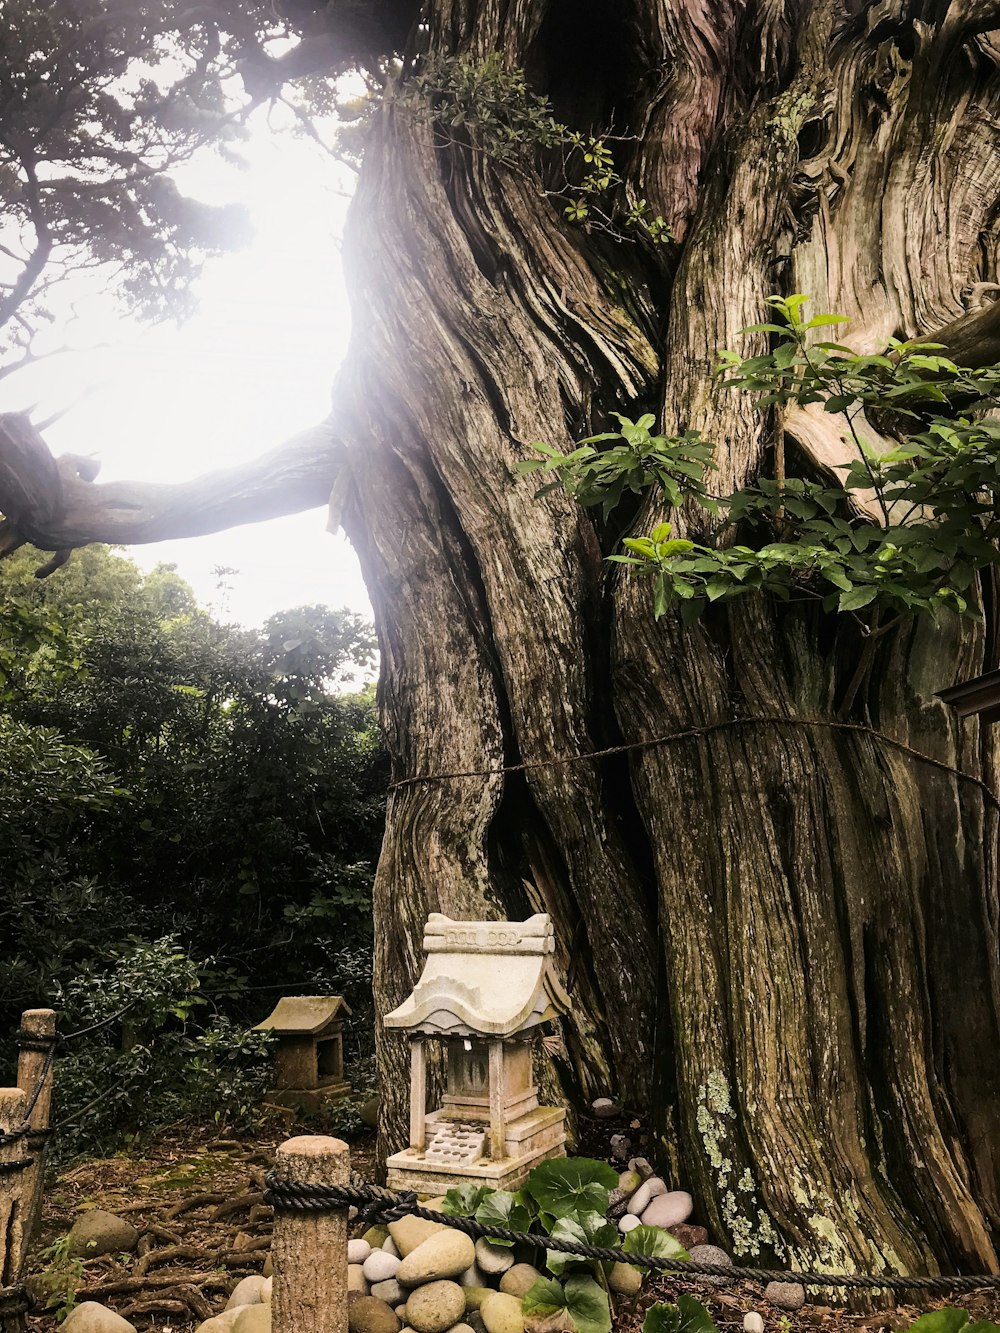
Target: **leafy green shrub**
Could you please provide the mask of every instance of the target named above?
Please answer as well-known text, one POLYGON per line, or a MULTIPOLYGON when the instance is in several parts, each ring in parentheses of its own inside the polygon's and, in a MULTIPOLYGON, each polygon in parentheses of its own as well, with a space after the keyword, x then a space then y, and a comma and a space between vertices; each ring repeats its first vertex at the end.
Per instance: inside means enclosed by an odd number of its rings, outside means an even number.
MULTIPOLYGON (((540 1279, 524 1296, 524 1313, 544 1318, 565 1311, 578 1333, 611 1333, 611 1311, 607 1280, 610 1263, 582 1258, 545 1246, 546 1237, 604 1248, 618 1248, 620 1236, 616 1225, 606 1217, 610 1191, 618 1185, 618 1173, 604 1162, 574 1157, 546 1161, 531 1170, 522 1189, 516 1192, 494 1190, 488 1187, 465 1185, 447 1191, 442 1210, 453 1216, 471 1216, 483 1225, 539 1235, 539 1250, 545 1249, 545 1266, 553 1277, 540 1279)), ((685 1260, 690 1256, 666 1230, 641 1226, 628 1233, 623 1248, 630 1253, 685 1260)), ((511 1244, 500 1238, 491 1238, 495 1245, 511 1244)))
MULTIPOLYGON (((148 574, 106 548, 92 547, 41 583, 32 574, 41 557, 27 548, 0 564, 0 856, 4 879, 0 911, 0 1061, 9 1066, 16 1057, 12 1037, 24 1008, 82 1002, 80 978, 102 987, 125 955, 169 935, 197 966, 200 1003, 189 1015, 186 1034, 205 1038, 212 1051, 192 1051, 184 1107, 193 1107, 203 1061, 214 1071, 226 1049, 269 1012, 278 991, 344 994, 356 1016, 346 1033, 353 1085, 365 1087, 373 1054, 371 975, 371 889, 383 825, 388 763, 381 746, 373 689, 334 693, 371 666, 371 627, 352 613, 313 606, 282 612, 258 632, 219 623, 197 606, 191 590, 165 565, 148 574)), ((147 1056, 135 1049, 130 1086, 148 1057, 147 1080, 168 1044, 159 1036, 147 1056)), ((85 1117, 83 1144, 98 1133, 104 1104, 85 1117)), ((248 1104, 235 1088, 222 1097, 228 1107, 248 1104)), ((156 1115, 182 1114, 161 1096, 156 1115)), ((72 1015, 59 1014, 62 1030, 83 1025, 72 1015)), ((131 1115, 107 1106, 125 1129, 131 1115)), ((201 1103, 215 1116, 211 1085, 201 1103)), ((81 1096, 71 1106, 77 1114, 90 1098, 81 1096)), ((112 1058, 102 1041, 101 1062, 112 1058)))
POLYGON ((219 1014, 199 1023, 196 1017, 207 1004, 199 992, 199 965, 182 950, 172 936, 149 943, 135 940, 118 949, 105 969, 88 969, 66 984, 57 998, 64 1029, 85 1030, 60 1058, 55 1085, 54 1121, 66 1124, 53 1143, 58 1158, 85 1151, 108 1152, 125 1136, 188 1118, 235 1126, 257 1123, 270 1069, 269 1035, 243 1029, 219 1014))
POLYGON ((532 91, 524 70, 508 66, 498 52, 483 58, 434 55, 426 60, 421 73, 406 85, 399 105, 415 114, 433 117, 438 135, 449 142, 465 143, 492 160, 517 169, 535 152, 545 151, 556 164, 557 187, 547 193, 562 205, 562 214, 568 221, 620 236, 626 232, 660 246, 675 239, 663 216, 651 214, 646 198, 626 198, 626 183, 616 167, 609 135, 597 137, 575 132, 555 117, 549 99, 532 91))
POLYGON ((949 609, 963 615, 978 615, 971 590, 979 570, 1000 563, 1000 422, 991 414, 1000 404, 1000 367, 960 368, 935 344, 892 340, 885 354, 859 356, 843 344, 813 339, 822 326, 844 322, 841 316, 823 314, 804 319, 805 295, 768 299, 775 319, 744 331, 768 336, 772 346, 766 354, 745 358, 733 352, 720 352, 722 383, 756 395, 758 408, 770 417, 775 472, 727 496, 711 496, 707 483, 714 448, 692 430, 679 437, 653 434, 654 416, 620 417, 621 431, 592 436, 565 456, 541 441, 533 446, 539 457, 519 463, 520 472, 553 471, 558 485, 585 505, 601 505, 606 519, 626 493, 656 488, 672 508, 687 502, 723 519, 703 541, 673 537, 670 522, 661 523, 648 535, 624 539, 625 553, 610 558, 651 579, 656 617, 677 605, 686 624, 698 618, 708 605, 762 590, 783 601, 816 600, 825 610, 851 613, 862 621, 869 642, 911 616, 949 609), (839 435, 854 457, 842 466, 839 485, 786 473, 784 422, 788 409, 817 409, 836 420, 839 435))
POLYGON ((656 1303, 646 1313, 642 1328, 642 1333, 718 1333, 717 1327, 706 1309, 695 1298, 685 1295, 680 1295, 676 1303, 656 1303))
POLYGON ((83 1261, 69 1253, 70 1238, 68 1232, 42 1251, 39 1257, 47 1262, 43 1270, 30 1280, 35 1294, 41 1297, 45 1309, 49 1311, 61 1322, 71 1313, 78 1303, 78 1291, 84 1283, 85 1273, 83 1261))
POLYGON ((959 1308, 946 1307, 923 1315, 911 1325, 909 1333, 1000 1333, 1000 1328, 996 1323, 986 1320, 971 1321, 967 1312, 959 1308))

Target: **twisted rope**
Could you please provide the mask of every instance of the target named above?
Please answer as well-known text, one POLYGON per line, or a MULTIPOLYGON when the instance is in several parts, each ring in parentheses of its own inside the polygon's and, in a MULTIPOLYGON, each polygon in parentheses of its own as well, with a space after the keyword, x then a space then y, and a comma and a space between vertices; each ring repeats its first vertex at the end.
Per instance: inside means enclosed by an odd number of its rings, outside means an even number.
POLYGON ((0 1287, 0 1316, 16 1316, 27 1312, 30 1307, 24 1286, 18 1285, 14 1286, 0 1287))
POLYGON ((1000 811, 1000 795, 982 778, 919 750, 870 725, 830 719, 776 715, 762 715, 724 719, 691 727, 671 733, 585 752, 559 755, 502 766, 419 774, 394 781, 389 786, 389 792, 418 785, 463 779, 500 777, 548 768, 557 768, 671 745, 675 742, 706 737, 718 732, 756 727, 783 727, 805 729, 824 729, 863 735, 910 758, 976 786, 996 810, 1000 811))
MULTIPOLYGON (((27 1105, 21 1125, 7 1132, 0 1132, 0 1148, 27 1138, 30 1146, 43 1147, 45 1140, 57 1129, 72 1122, 68 1120, 53 1128, 31 1128, 30 1118, 52 1069, 58 1049, 72 1041, 100 1030, 117 1021, 138 1003, 138 999, 132 999, 123 1007, 105 1019, 67 1034, 55 1034, 51 1036, 39 1036, 20 1029, 15 1033, 15 1041, 19 1049, 46 1053, 46 1058, 38 1080, 27 1105)), ((33 1159, 27 1158, 20 1162, 0 1165, 0 1175, 25 1168, 33 1159)))
POLYGON ((682 1276, 722 1277, 730 1282, 745 1278, 765 1285, 771 1282, 794 1283, 807 1287, 943 1292, 968 1292, 983 1288, 1000 1288, 1000 1274, 927 1276, 836 1274, 812 1271, 770 1270, 672 1259, 598 1246, 480 1223, 473 1218, 453 1216, 423 1207, 414 1192, 395 1193, 377 1186, 339 1186, 305 1185, 283 1180, 274 1171, 266 1175, 264 1201, 277 1211, 322 1213, 357 1206, 364 1222, 387 1224, 409 1215, 457 1229, 474 1238, 491 1238, 611 1263, 620 1262, 682 1276))
MULTIPOLYGON (((0 1148, 30 1136, 43 1133, 39 1130, 33 1130, 30 1124, 30 1118, 53 1066, 56 1053, 57 1040, 49 1040, 44 1047, 31 1045, 30 1049, 45 1049, 47 1054, 41 1073, 25 1110, 23 1119, 19 1127, 4 1133, 0 1133, 0 1148)), ((0 1172, 16 1169, 15 1164, 10 1163, 0 1167, 0 1172)))
POLYGON ((0 1176, 14 1174, 24 1170, 34 1164, 35 1158, 30 1155, 20 1159, 8 1162, 0 1162, 0 1176))

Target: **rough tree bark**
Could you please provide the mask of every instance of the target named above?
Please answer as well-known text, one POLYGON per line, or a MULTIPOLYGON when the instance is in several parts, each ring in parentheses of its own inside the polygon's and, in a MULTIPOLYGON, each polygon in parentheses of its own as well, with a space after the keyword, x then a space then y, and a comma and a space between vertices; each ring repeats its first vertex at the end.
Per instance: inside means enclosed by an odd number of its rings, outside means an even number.
MULTIPOLYGON (((966 359, 997 359, 995 307, 965 317, 962 290, 997 278, 1000 159, 1000 22, 989 5, 923 0, 736 0, 707 5, 694 0, 430 0, 419 40, 441 55, 499 53, 526 71, 573 129, 617 133, 623 173, 671 224, 677 243, 655 249, 568 225, 535 177, 440 140, 431 121, 391 99, 375 117, 345 247, 356 325, 327 446, 308 466, 310 496, 337 477, 338 507, 363 562, 383 648, 382 704, 396 776, 375 892, 378 1007, 397 1005, 416 977, 421 926, 429 909, 466 917, 551 911, 574 1000, 564 1081, 575 1098, 611 1091, 654 1117, 662 1157, 733 1252, 870 1271, 993 1267, 1000 1211, 1000 987, 997 876, 996 738, 973 721, 957 723, 933 693, 997 662, 993 589, 984 587, 982 623, 908 627, 882 639, 845 718, 841 713, 863 644, 853 620, 747 601, 691 630, 652 618, 648 590, 602 563, 611 537, 557 492, 538 500, 514 467, 537 437, 562 446, 616 410, 659 409, 668 428, 698 427, 718 445, 720 491, 768 467, 769 433, 748 400, 719 390, 711 374, 716 348, 735 347, 772 290, 810 292, 817 308, 845 313, 857 347, 941 330, 966 359), (695 732, 621 757, 498 774, 500 767, 695 732), (470 769, 484 776, 407 782, 470 769)), ((13 482, 0 476, 5 510, 19 531, 50 549, 108 536, 97 518, 59 529, 59 491, 48 513, 9 501, 13 482)), ((835 467, 844 448, 825 420, 800 412, 785 423, 796 467, 835 467)), ((389 1037, 380 1048, 388 1144, 405 1134, 405 1052, 389 1037)), ((652 500, 632 520, 641 527, 660 518, 652 500)))

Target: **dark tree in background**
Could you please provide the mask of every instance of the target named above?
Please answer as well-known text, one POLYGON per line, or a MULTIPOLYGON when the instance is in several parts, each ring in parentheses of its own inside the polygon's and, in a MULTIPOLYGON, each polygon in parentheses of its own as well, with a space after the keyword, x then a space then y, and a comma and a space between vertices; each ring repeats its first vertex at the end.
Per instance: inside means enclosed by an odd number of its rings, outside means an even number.
MULTIPOLYGON (((355 328, 328 422, 255 465, 171 487, 90 484, 72 459, 56 465, 26 420, 6 418, 0 471, 7 548, 24 538, 57 552, 93 541, 149 541, 333 501, 360 555, 375 609, 383 664, 381 704, 395 776, 375 894, 378 1005, 395 1006, 413 982, 426 912, 472 917, 551 912, 575 1007, 566 1029, 572 1098, 612 1092, 653 1114, 663 1157, 734 1252, 874 1271, 993 1266, 999 1213, 1000 988, 995 805, 952 768, 996 786, 998 750, 988 731, 956 722, 933 693, 996 661, 993 587, 982 587, 983 621, 910 622, 880 640, 859 690, 850 685, 863 645, 856 620, 750 598, 690 629, 652 616, 648 588, 602 562, 624 527, 645 531, 662 516, 653 500, 602 525, 555 490, 540 499, 514 469, 538 437, 563 448, 619 411, 656 410, 668 431, 695 427, 717 444, 720 492, 773 468, 771 431, 748 397, 721 389, 712 372, 717 348, 755 346, 739 336, 772 291, 811 293, 817 309, 845 313, 852 347, 880 350, 890 337, 936 334, 967 365, 1000 360, 1000 305, 977 308, 997 273, 1000 160, 1000 16, 986 0, 798 0, 697 5, 686 0, 438 0, 365 6, 336 2, 287 5, 287 20, 307 33, 286 64, 218 18, 202 18, 257 98, 276 95, 286 74, 322 80, 359 66, 374 91, 345 249, 355 328), (614 155, 613 211, 566 216, 586 172, 567 135, 602 136, 614 155), (688 738, 615 757, 501 775, 497 769, 695 730, 688 738), (507 100, 463 103, 462 80, 493 58, 493 70, 526 72, 527 93, 497 82, 507 100), (624 221, 640 201, 670 232, 624 221), (937 768, 880 742, 879 732, 939 761, 937 768), (830 728, 847 700, 859 732, 830 728), (530 96, 550 99, 553 129, 530 96)), ((845 447, 823 414, 801 410, 784 420, 789 470, 834 475, 845 447)), ((403 1134, 404 1052, 387 1037, 380 1052, 387 1143, 403 1134)))
POLYGON ((201 1019, 220 1011, 243 1023, 263 1018, 279 988, 345 991, 362 1017, 370 1009, 371 887, 383 820, 386 773, 370 687, 359 693, 336 692, 352 677, 372 670, 374 642, 370 627, 353 614, 315 606, 281 612, 259 632, 221 623, 197 604, 191 590, 169 565, 145 575, 128 559, 92 546, 42 584, 32 578, 32 552, 24 549, 0 568, 0 854, 5 876, 0 911, 0 1041, 15 1030, 20 1013, 70 986, 100 989, 109 954, 170 935, 200 968, 201 1019))

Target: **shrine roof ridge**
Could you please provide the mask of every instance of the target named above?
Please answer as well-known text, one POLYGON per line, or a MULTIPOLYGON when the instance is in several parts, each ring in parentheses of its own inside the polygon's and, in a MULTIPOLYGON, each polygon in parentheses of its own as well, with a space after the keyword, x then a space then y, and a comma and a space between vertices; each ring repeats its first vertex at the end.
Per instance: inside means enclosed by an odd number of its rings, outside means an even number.
POLYGON ((322 1031, 328 1024, 343 1017, 350 1016, 352 1011, 342 996, 282 996, 270 1015, 252 1030, 272 1031, 278 1035, 314 1035, 322 1031))
POLYGON ((458 921, 440 913, 430 913, 424 933, 423 946, 424 954, 441 953, 482 953, 524 955, 543 955, 555 953, 554 931, 548 914, 537 914, 522 922, 500 921, 458 921))

